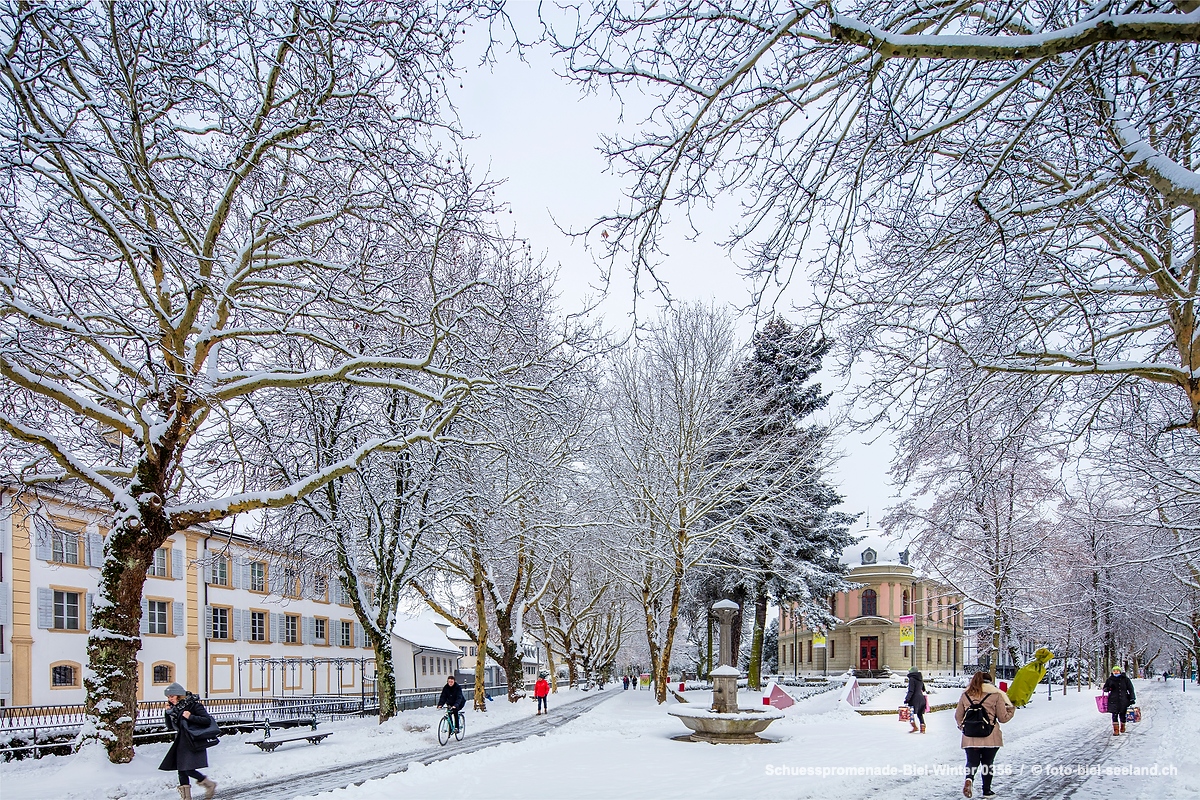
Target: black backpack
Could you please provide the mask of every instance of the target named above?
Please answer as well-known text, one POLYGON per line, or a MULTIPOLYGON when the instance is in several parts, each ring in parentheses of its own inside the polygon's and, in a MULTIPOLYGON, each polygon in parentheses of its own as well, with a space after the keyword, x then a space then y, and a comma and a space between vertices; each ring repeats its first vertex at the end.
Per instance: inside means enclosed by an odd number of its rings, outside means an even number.
POLYGON ((983 704, 986 695, 977 702, 968 698, 969 705, 964 714, 962 729, 964 735, 974 738, 986 738, 993 732, 995 723, 989 716, 983 704))

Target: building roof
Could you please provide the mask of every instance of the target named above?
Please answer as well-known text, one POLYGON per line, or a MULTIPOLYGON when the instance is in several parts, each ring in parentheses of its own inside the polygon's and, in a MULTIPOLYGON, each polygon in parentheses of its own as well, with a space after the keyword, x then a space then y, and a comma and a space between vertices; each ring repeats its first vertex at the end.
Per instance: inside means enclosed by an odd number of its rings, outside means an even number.
POLYGON ((886 532, 876 528, 869 528, 861 531, 854 532, 855 536, 861 537, 858 544, 847 547, 842 554, 841 563, 852 568, 872 563, 868 561, 864 562, 864 553, 870 549, 874 557, 873 563, 877 565, 902 565, 902 554, 908 550, 909 543, 901 538, 889 536, 886 532))
POLYGON ((393 634, 421 649, 439 651, 461 655, 462 651, 459 646, 455 645, 432 620, 426 617, 402 617, 397 619, 393 627, 393 634))

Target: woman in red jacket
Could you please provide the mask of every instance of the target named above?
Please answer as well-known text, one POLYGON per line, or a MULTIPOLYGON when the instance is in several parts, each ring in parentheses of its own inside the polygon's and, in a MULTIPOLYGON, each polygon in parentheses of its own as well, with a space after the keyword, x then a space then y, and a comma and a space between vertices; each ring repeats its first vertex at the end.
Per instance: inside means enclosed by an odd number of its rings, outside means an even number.
POLYGON ((537 713, 534 715, 540 715, 548 712, 547 700, 549 692, 549 684, 546 679, 548 672, 543 671, 539 673, 539 678, 535 685, 535 689, 534 693, 537 701, 537 713))

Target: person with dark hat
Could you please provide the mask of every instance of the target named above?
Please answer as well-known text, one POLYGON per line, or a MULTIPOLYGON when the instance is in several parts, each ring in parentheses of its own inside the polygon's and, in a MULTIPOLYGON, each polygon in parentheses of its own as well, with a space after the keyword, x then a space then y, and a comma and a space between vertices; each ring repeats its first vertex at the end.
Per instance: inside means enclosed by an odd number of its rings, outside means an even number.
POLYGON ((164 691, 168 705, 165 715, 165 725, 169 731, 176 731, 175 739, 159 767, 163 771, 175 770, 178 774, 179 782, 178 789, 181 800, 192 800, 190 779, 194 779, 205 791, 204 800, 213 799, 217 784, 198 770, 202 767, 208 767, 207 749, 203 747, 195 748, 187 731, 188 727, 203 728, 211 725, 211 718, 197 696, 188 692, 178 683, 171 683, 164 691))

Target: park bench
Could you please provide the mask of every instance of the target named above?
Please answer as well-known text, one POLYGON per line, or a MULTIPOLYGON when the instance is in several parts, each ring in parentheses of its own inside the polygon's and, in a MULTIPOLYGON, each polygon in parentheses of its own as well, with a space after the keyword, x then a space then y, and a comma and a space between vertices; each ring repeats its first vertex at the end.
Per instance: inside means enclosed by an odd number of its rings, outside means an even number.
POLYGON ((274 733, 269 719, 265 720, 262 727, 263 731, 262 738, 248 740, 247 743, 258 747, 265 752, 272 752, 277 748, 284 744, 303 740, 313 744, 318 744, 325 738, 330 736, 333 732, 316 732, 317 722, 315 718, 305 724, 311 724, 311 730, 285 733, 274 733))

